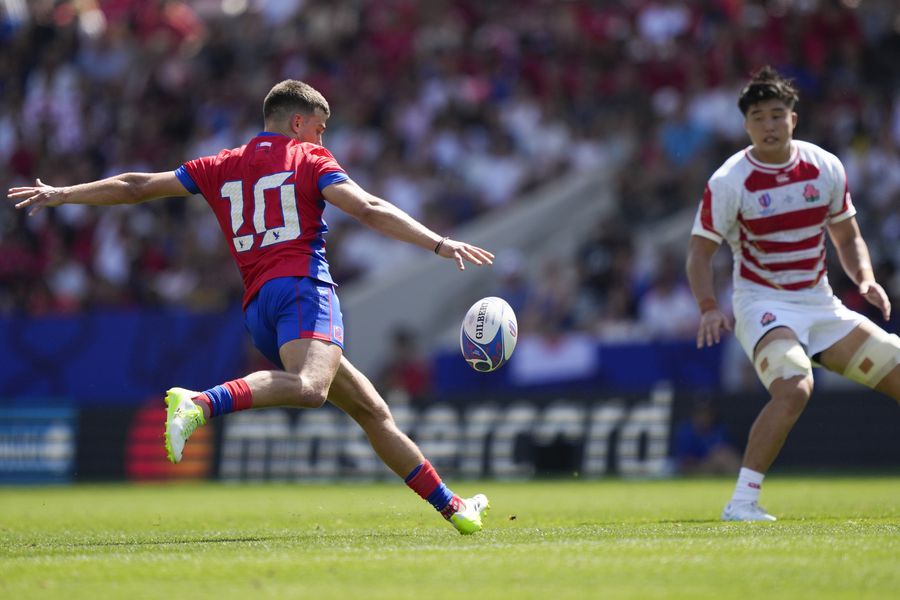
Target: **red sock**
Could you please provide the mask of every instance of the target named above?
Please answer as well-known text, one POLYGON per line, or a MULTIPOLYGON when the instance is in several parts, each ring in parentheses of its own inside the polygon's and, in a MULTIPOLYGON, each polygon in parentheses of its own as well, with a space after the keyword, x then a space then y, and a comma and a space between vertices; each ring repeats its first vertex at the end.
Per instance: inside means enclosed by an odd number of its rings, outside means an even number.
POLYGON ((427 501, 447 519, 462 506, 459 497, 446 487, 438 474, 431 464, 426 460, 412 471, 405 479, 406 484, 421 497, 427 501))
POLYGON ((252 393, 245 379, 237 379, 223 383, 195 396, 193 400, 199 404, 207 406, 209 417, 215 417, 233 412, 252 408, 252 393))
POLYGON ((232 411, 238 411, 252 408, 252 393, 245 379, 240 378, 221 384, 231 393, 233 400, 233 404, 232 411))

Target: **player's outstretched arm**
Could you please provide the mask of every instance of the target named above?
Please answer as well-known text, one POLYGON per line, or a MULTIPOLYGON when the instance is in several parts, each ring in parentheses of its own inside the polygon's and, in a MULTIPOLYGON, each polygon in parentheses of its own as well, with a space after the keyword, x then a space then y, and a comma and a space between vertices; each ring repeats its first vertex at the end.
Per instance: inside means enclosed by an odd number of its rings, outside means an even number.
POLYGON ((465 261, 477 265, 492 264, 494 255, 486 250, 470 244, 440 236, 396 206, 367 192, 350 179, 323 188, 323 195, 327 201, 354 217, 364 224, 390 237, 413 244, 432 251, 442 257, 454 259, 459 269, 465 270, 465 261))
POLYGON ((34 186, 17 187, 8 189, 8 198, 16 202, 15 207, 21 210, 28 210, 31 216, 48 206, 58 206, 62 204, 81 204, 100 205, 133 204, 161 197, 185 196, 190 195, 172 171, 155 173, 127 173, 92 182, 70 186, 58 187, 46 185, 38 177, 34 186))
POLYGON ((697 336, 697 348, 701 348, 719 343, 723 331, 732 331, 731 321, 719 308, 716 301, 713 276, 712 259, 719 246, 716 242, 698 235, 692 235, 690 239, 686 264, 686 272, 691 289, 701 313, 701 319, 697 336))
POLYGON ((867 244, 862 237, 855 217, 851 217, 840 222, 828 225, 828 231, 839 257, 843 269, 850 278, 858 287, 859 293, 871 304, 880 310, 885 321, 890 320, 891 310, 891 304, 886 292, 875 279, 867 244))

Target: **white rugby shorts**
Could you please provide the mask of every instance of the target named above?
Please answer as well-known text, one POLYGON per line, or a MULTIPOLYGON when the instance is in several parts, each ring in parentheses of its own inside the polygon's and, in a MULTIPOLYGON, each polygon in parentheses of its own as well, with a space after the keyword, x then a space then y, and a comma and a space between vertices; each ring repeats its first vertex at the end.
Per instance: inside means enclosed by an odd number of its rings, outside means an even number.
POLYGON ((805 298, 803 302, 792 302, 776 299, 760 294, 743 294, 734 298, 733 307, 735 318, 735 335, 747 355, 752 361, 755 347, 761 338, 770 331, 778 327, 786 327, 792 330, 806 350, 808 356, 812 357, 834 345, 867 319, 863 316, 847 308, 835 296, 826 296, 820 300, 805 298))

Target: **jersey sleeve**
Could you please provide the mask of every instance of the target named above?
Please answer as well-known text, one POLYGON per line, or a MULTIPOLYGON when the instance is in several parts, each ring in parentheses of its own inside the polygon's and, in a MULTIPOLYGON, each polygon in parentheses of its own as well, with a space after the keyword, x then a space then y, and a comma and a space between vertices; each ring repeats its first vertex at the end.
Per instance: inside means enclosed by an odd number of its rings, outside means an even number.
POLYGON ((847 178, 845 170, 840 160, 836 156, 828 154, 828 160, 829 169, 831 172, 831 193, 829 197, 829 212, 828 223, 837 223, 855 216, 856 210, 852 202, 847 178))
POLYGON ((707 183, 699 208, 696 215, 691 233, 711 240, 721 245, 727 233, 735 224, 737 220, 740 199, 738 194, 720 178, 715 177, 707 183))
POLYGON ((175 171, 175 175, 188 191, 194 194, 202 194, 206 195, 203 191, 208 190, 212 182, 212 168, 216 162, 217 156, 209 156, 192 160, 185 163, 175 171))
POLYGON ((320 193, 328 186, 340 182, 346 181, 350 178, 336 160, 326 148, 318 146, 309 151, 308 155, 312 166, 315 183, 320 193))

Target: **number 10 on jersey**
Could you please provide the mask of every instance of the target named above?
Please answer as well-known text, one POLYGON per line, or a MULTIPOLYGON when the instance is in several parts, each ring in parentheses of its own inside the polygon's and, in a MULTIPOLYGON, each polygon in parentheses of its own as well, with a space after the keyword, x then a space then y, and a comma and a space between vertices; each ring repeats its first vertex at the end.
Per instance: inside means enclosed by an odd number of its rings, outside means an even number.
MULTIPOLYGON (((274 244, 299 238, 301 233, 295 193, 294 184, 283 184, 293 173, 289 171, 268 175, 260 178, 253 186, 253 226, 257 234, 264 234, 259 247, 264 247, 274 244), (265 190, 278 189, 284 226, 270 228, 266 228, 265 215, 266 211, 265 190)), ((254 234, 237 235, 244 222, 244 204, 243 181, 226 181, 221 187, 220 195, 230 201, 231 228, 234 234, 233 241, 237 253, 252 250, 254 243, 254 234)))

